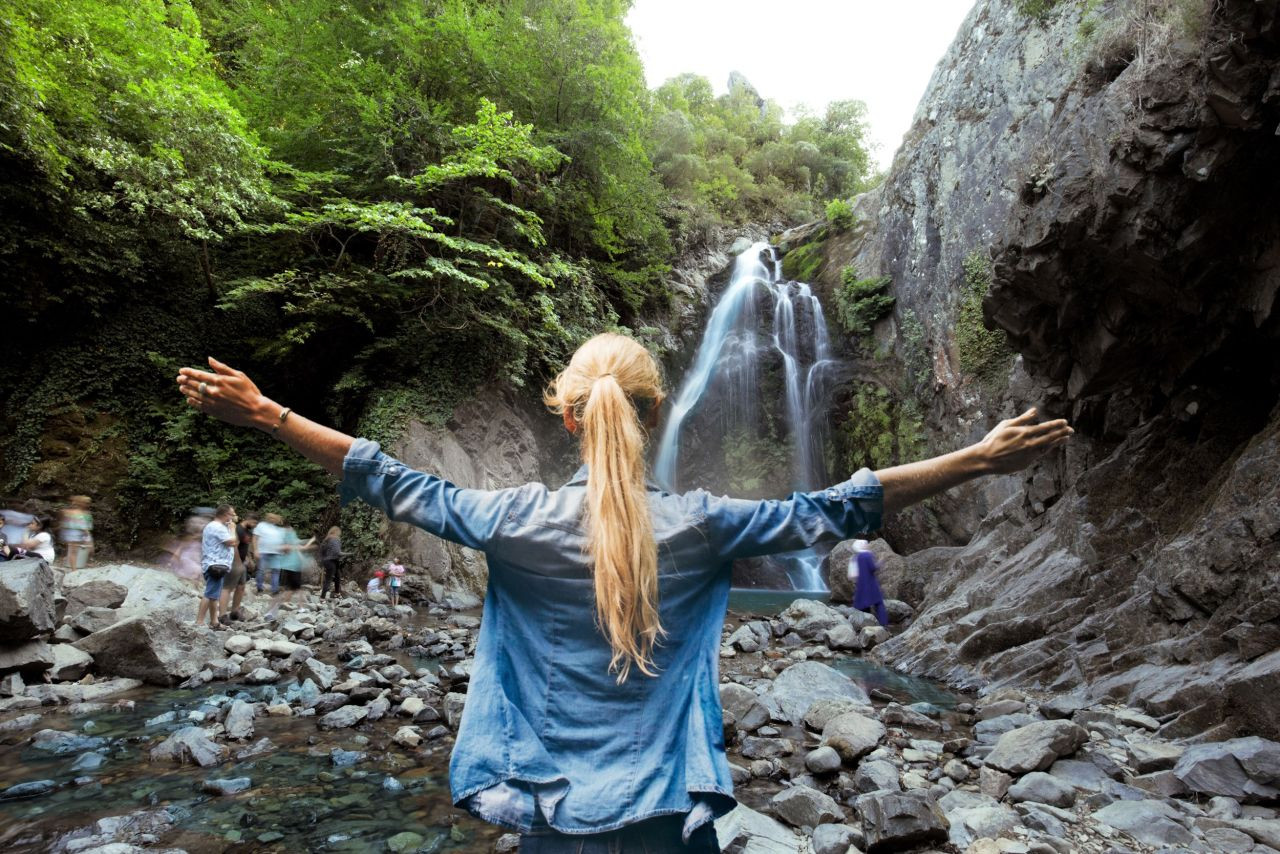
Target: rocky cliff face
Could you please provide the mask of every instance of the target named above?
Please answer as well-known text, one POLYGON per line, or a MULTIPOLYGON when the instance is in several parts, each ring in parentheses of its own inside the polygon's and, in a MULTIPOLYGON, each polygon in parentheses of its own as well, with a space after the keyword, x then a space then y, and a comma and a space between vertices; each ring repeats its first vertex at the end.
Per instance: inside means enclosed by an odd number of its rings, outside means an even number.
POLYGON ((929 414, 939 434, 973 439, 994 420, 1030 403, 1073 419, 1079 434, 1069 449, 1017 480, 964 546, 917 550, 896 569, 902 589, 922 590, 922 612, 911 629, 879 649, 884 658, 907 669, 974 686, 1020 683, 1144 705, 1175 735, 1245 730, 1280 736, 1266 699, 1280 686, 1280 438, 1277 290, 1280 286, 1280 210, 1274 203, 1280 156, 1280 3, 1245 0, 1172 4, 1107 3, 1092 12, 1064 2, 1047 21, 1030 20, 1005 0, 978 3, 940 65, 887 181, 857 206, 867 225, 853 239, 827 242, 826 270, 852 263, 862 275, 891 274, 898 302, 893 325, 877 332, 902 357, 904 311, 915 311, 926 331, 934 396, 929 414), (965 257, 988 261, 993 275, 983 306, 987 321, 1007 331, 1018 353, 1004 382, 984 386, 963 371, 963 330, 955 326, 966 284, 965 257))

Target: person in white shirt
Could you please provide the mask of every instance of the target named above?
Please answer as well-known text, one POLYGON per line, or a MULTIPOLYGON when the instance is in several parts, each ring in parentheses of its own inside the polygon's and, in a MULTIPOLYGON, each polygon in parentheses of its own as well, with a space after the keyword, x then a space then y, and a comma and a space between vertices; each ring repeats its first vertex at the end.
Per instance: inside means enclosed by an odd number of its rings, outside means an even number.
POLYGON ((205 589, 198 608, 196 622, 198 626, 208 612, 210 628, 219 628, 218 613, 223 584, 233 565, 233 549, 238 541, 234 529, 236 515, 233 506, 223 503, 217 509, 213 520, 204 527, 201 537, 201 566, 205 582, 205 589))
POLYGON ((46 531, 43 521, 38 517, 33 517, 26 526, 27 537, 18 544, 29 553, 39 555, 48 565, 53 563, 55 555, 51 534, 46 531))

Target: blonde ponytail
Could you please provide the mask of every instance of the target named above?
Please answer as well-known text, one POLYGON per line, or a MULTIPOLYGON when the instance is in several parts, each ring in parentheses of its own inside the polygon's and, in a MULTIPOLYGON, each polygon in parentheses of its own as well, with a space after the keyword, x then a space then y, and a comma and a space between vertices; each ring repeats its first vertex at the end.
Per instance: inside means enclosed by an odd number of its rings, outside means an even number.
POLYGON ((633 664, 645 675, 653 676, 652 648, 663 633, 659 618, 657 552, 645 483, 644 453, 647 436, 639 410, 655 411, 662 399, 659 370, 651 355, 639 343, 620 335, 602 334, 585 343, 543 396, 548 406, 558 414, 571 413, 578 426, 582 459, 588 467, 584 520, 587 531, 587 550, 593 568, 597 620, 613 651, 609 672, 619 671, 618 683, 625 681, 633 664))

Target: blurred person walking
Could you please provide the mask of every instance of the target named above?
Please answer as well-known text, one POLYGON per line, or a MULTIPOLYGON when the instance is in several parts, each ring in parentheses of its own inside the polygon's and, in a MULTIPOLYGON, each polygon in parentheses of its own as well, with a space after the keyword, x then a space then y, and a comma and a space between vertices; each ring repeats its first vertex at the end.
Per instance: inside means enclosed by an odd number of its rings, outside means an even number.
POLYGON ((341 598, 341 529, 337 526, 332 526, 327 533, 319 548, 319 562, 324 572, 324 577, 320 596, 322 600, 326 598, 332 582, 333 598, 341 598))
POLYGON ((256 593, 264 593, 264 576, 269 577, 271 595, 279 594, 280 584, 280 564, 284 534, 282 517, 275 513, 266 513, 262 521, 257 524, 254 531, 254 544, 253 549, 256 565, 256 593))
POLYGON ((92 501, 88 496, 77 495, 70 498, 68 507, 62 510, 60 516, 60 538, 66 549, 66 562, 69 569, 76 570, 86 566, 93 548, 93 518, 90 509, 92 501))

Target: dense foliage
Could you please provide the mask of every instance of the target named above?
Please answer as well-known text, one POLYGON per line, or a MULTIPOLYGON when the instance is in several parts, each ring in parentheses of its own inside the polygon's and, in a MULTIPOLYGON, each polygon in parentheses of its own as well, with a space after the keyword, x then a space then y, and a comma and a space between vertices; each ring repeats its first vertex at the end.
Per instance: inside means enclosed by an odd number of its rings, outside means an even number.
POLYGON ((861 104, 844 101, 787 125, 780 109, 740 82, 717 98, 706 80, 684 75, 649 93, 624 19, 626 0, 347 0, 29 0, 0 14, 0 295, 11 319, 3 345, 7 364, 22 368, 1 391, 0 489, 14 495, 61 491, 71 484, 41 468, 50 418, 84 409, 111 412, 112 437, 128 445, 127 471, 117 488, 146 523, 162 524, 192 505, 230 499, 247 506, 289 508, 302 524, 316 524, 333 513, 327 477, 263 439, 208 423, 184 410, 171 390, 173 371, 212 352, 263 376, 265 391, 344 426, 391 440, 408 417, 444 420, 459 400, 487 382, 537 382, 585 336, 606 328, 643 329, 667 309, 666 274, 678 250, 704 241, 717 224, 809 217, 870 181, 861 104))
POLYGON ((860 279, 854 267, 846 266, 841 270, 841 284, 834 292, 836 318, 847 334, 857 337, 864 336, 870 333, 873 324, 889 314, 893 308, 896 299, 887 293, 891 280, 888 275, 860 279))

